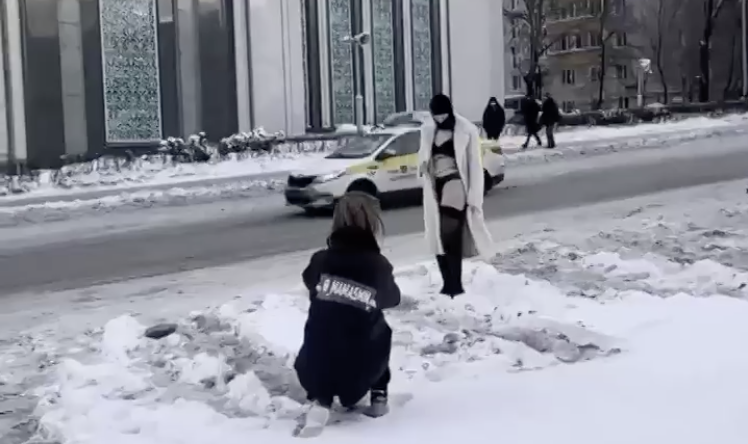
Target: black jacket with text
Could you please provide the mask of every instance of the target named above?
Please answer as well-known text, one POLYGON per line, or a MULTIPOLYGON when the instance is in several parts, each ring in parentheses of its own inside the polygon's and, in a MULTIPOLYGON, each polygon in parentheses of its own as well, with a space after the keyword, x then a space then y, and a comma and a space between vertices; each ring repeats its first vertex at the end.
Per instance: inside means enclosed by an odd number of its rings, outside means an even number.
POLYGON ((328 248, 315 252, 302 276, 310 295, 310 307, 304 333, 304 340, 294 365, 301 384, 311 399, 331 400, 336 395, 344 405, 352 405, 359 401, 388 368, 392 336, 392 332, 384 317, 382 310, 397 306, 400 302, 400 291, 394 279, 392 265, 381 253, 375 237, 366 231, 353 228, 344 228, 333 233, 328 240, 328 248))

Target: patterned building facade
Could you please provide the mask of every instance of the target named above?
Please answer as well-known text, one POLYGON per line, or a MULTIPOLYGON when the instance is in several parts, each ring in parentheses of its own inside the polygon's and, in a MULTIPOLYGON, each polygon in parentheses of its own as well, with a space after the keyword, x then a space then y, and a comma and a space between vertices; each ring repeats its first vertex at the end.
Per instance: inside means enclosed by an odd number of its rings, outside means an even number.
POLYGON ((257 127, 294 134, 354 122, 354 50, 343 38, 362 32, 371 33, 371 41, 362 52, 361 82, 365 99, 365 122, 376 123, 392 112, 426 108, 434 92, 449 92, 464 114, 477 119, 489 95, 503 95, 503 54, 494 47, 501 39, 503 30, 489 19, 501 9, 488 0, 238 0, 2 0, 0 15, 0 164, 9 156, 32 167, 55 165, 64 154, 97 153, 101 150, 154 145, 163 138, 205 131, 212 140, 257 127))

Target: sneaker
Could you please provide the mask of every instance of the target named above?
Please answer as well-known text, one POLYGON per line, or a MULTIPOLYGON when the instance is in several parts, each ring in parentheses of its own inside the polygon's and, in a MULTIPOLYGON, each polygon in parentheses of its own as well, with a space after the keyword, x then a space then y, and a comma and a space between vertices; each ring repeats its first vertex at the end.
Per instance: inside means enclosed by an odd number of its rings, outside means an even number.
POLYGON ((365 410, 364 414, 369 417, 376 418, 386 415, 389 411, 387 392, 384 390, 371 390, 370 395, 370 406, 365 410))
POLYGON ((322 405, 315 401, 308 405, 306 410, 300 418, 295 435, 301 437, 312 437, 320 435, 328 423, 330 416, 330 408, 322 405))

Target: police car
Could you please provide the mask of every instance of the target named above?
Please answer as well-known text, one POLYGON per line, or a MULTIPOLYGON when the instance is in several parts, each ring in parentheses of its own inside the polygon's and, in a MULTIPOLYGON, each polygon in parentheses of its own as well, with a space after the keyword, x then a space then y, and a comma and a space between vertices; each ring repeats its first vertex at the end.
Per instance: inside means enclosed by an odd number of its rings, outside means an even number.
MULTIPOLYGON (((288 205, 298 206, 309 212, 321 209, 332 209, 336 201, 348 190, 353 188, 367 192, 385 201, 398 201, 421 196, 421 182, 418 176, 418 153, 420 142, 420 132, 418 127, 400 127, 386 129, 361 135, 349 136, 342 139, 337 150, 300 171, 294 171, 289 175, 285 192, 285 198, 288 205)), ((484 141, 481 145, 485 188, 486 192, 504 179, 505 162, 503 154, 497 142, 484 141)))

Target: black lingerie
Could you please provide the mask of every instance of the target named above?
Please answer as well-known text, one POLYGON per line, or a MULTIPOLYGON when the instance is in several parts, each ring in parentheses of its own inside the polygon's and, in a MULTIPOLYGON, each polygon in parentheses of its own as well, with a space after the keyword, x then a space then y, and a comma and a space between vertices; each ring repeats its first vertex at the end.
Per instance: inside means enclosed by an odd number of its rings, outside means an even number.
POLYGON ((454 142, 452 139, 446 141, 440 145, 434 143, 432 147, 432 156, 440 155, 447 156, 452 158, 456 158, 454 142))

